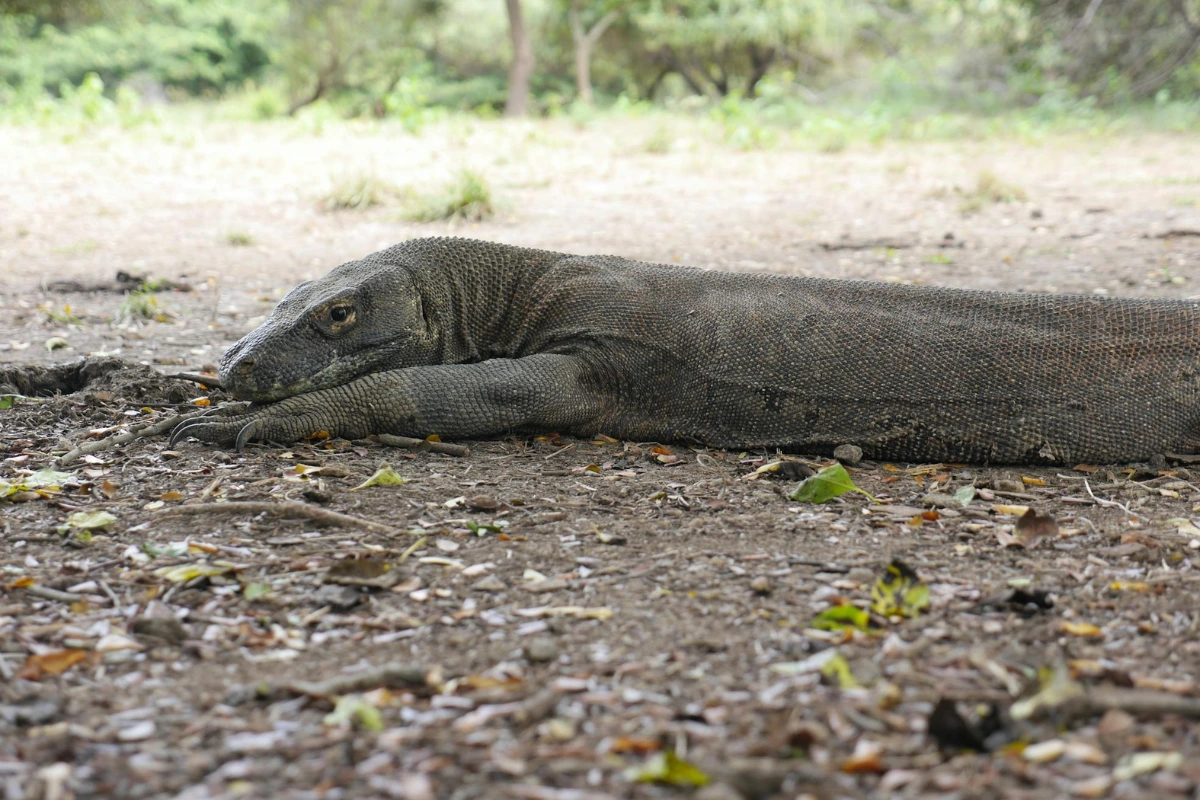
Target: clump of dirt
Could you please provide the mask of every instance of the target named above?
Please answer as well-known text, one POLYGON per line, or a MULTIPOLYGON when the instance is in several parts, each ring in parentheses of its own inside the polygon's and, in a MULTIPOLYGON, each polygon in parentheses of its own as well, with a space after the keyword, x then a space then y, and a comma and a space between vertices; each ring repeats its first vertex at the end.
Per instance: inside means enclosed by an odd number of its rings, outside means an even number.
POLYGON ((85 401, 132 401, 173 404, 187 401, 189 394, 186 386, 179 381, 168 377, 148 366, 114 357, 87 357, 80 360, 43 366, 39 365, 0 366, 0 394, 12 394, 41 398, 63 396, 75 396, 85 401))

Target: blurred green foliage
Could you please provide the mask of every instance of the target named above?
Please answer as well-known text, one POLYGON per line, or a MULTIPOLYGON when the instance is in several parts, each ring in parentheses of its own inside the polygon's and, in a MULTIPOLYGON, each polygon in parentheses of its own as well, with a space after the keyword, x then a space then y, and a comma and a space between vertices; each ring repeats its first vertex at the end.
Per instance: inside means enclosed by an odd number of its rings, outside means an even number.
MULTIPOLYGON (((532 85, 536 113, 587 123, 594 112, 575 104, 578 33, 569 22, 571 6, 586 26, 611 17, 601 36, 589 44, 590 81, 600 107, 631 115, 655 107, 701 112, 713 133, 736 148, 761 149, 792 141, 832 153, 856 141, 984 135, 1000 130, 1033 137, 1050 125, 1081 130, 1113 129, 1136 121, 1168 129, 1195 129, 1200 110, 1200 0, 523 0, 538 64, 532 85)), ((413 133, 451 110, 493 117, 504 107, 509 52, 504 2, 494 0, 0 0, 0 120, 134 124, 154 119, 161 102, 222 97, 244 118, 267 119, 301 112, 316 133, 330 120, 353 116, 397 119, 413 133)))

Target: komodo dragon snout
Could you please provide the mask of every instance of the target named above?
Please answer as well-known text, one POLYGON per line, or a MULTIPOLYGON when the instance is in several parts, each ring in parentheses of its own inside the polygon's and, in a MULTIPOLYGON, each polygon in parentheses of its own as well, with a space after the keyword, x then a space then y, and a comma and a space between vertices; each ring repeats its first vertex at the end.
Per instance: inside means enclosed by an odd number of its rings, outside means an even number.
POLYGON ((349 261, 319 281, 305 281, 290 291, 271 313, 266 322, 234 344, 220 360, 219 375, 227 390, 237 399, 270 402, 308 392, 341 385, 364 373, 432 363, 435 342, 423 315, 422 298, 407 271, 371 269, 369 264, 349 261), (339 272, 348 277, 339 281, 339 272))

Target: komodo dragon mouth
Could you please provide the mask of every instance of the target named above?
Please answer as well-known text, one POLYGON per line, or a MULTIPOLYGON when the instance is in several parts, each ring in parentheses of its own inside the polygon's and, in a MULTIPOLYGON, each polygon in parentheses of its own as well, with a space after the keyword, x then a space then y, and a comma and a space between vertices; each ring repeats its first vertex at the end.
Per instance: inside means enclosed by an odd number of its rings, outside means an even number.
POLYGON ((350 438, 376 433, 467 438, 550 430, 583 435, 602 433, 631 440, 686 441, 727 448, 778 448, 824 454, 843 444, 856 445, 868 457, 910 461, 1073 464, 1142 461, 1162 453, 1193 450, 1200 427, 1200 304, 1193 301, 1107 298, 981 291, 702 270, 602 256, 574 256, 478 241, 445 238, 412 240, 338 267, 324 277, 296 286, 262 325, 232 347, 221 362, 221 377, 235 397, 257 401, 248 411, 189 421, 174 434, 241 445, 250 439, 291 441, 319 431, 350 438))

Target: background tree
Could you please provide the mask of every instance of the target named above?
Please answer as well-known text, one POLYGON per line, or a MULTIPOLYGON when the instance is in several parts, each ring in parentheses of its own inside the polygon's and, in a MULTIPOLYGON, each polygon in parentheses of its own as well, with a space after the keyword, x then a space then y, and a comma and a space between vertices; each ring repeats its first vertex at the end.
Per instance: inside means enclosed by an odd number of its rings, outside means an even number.
POLYGON ((584 24, 584 14, 581 10, 582 0, 569 0, 568 17, 574 45, 577 100, 587 106, 594 104, 591 79, 591 61, 593 49, 599 40, 618 17, 620 12, 617 7, 600 8, 600 16, 592 22, 589 27, 584 24))
POLYGON ((873 6, 865 3, 840 3, 829 0, 647 0, 634 18, 648 45, 697 94, 723 97, 735 92, 751 99, 757 95, 759 83, 772 69, 803 62, 809 67, 836 62, 860 21, 874 16, 873 6))
POLYGON ((505 108, 505 115, 510 117, 523 116, 528 113, 530 86, 534 68, 534 54, 532 41, 523 16, 521 0, 506 0, 506 7, 513 53, 509 73, 507 98, 505 108))
POLYGON ((412 67, 424 57, 428 43, 426 34, 436 24, 445 8, 439 0, 292 0, 282 31, 281 61, 286 66, 288 83, 292 96, 288 109, 290 115, 335 91, 349 90, 361 96, 371 110, 380 109, 383 99, 412 67))

